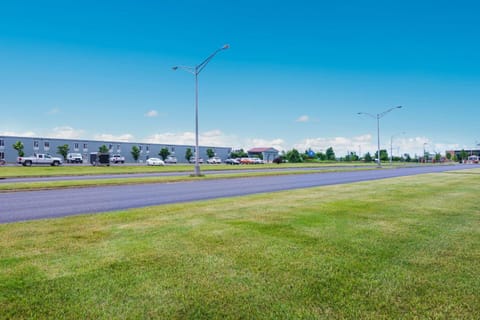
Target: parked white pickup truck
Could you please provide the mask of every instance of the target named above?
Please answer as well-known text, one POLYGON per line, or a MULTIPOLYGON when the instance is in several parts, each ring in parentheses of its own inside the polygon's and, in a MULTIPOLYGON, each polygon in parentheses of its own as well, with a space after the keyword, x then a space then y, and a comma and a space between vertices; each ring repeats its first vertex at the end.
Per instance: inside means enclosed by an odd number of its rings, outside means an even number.
POLYGON ((62 159, 58 157, 52 157, 51 155, 47 154, 34 154, 33 156, 27 157, 19 157, 17 158, 17 162, 18 164, 22 164, 23 166, 42 165, 46 165, 57 166, 62 164, 62 159))
POLYGON ((125 157, 124 157, 119 154, 115 154, 110 157, 110 162, 113 163, 124 163, 125 161, 125 157))

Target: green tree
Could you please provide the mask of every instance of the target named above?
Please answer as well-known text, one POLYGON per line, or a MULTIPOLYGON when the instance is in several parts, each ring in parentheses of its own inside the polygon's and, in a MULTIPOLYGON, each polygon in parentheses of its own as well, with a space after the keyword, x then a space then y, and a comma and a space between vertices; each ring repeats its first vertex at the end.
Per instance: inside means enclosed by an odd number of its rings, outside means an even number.
POLYGON ((463 161, 467 159, 468 157, 468 153, 463 149, 462 149, 458 158, 459 161, 463 161))
POLYGON ((139 161, 138 160, 140 156, 140 148, 137 146, 132 146, 131 153, 132 156, 135 161, 139 161))
POLYGON ((327 157, 325 153, 321 152, 317 152, 316 155, 319 160, 324 161, 328 158, 327 157))
MULTIPOLYGON (((388 161, 389 159, 388 153, 386 149, 381 149, 380 152, 380 160, 383 161, 388 161)), ((378 159, 378 150, 375 154, 375 159, 378 159)))
POLYGON ((359 158, 356 154, 355 152, 351 152, 345 157, 345 161, 358 161, 359 159, 359 158))
POLYGON ((446 153, 446 157, 448 160, 452 160, 452 154, 449 152, 446 153))
POLYGON ((435 161, 438 162, 441 160, 441 154, 440 153, 436 153, 435 156, 435 161))
POLYGON ((337 160, 336 159, 335 153, 332 147, 329 147, 326 151, 326 156, 327 160, 333 161, 337 160))
POLYGON ((288 162, 295 163, 303 162, 303 158, 302 157, 298 151, 299 150, 293 149, 286 153, 286 160, 287 158, 288 162))
POLYGON ((367 152, 364 156, 364 162, 369 163, 367 162, 372 162, 373 160, 371 155, 370 152, 367 152))
POLYGON ((214 153, 213 149, 209 148, 206 150, 206 153, 209 159, 210 158, 211 158, 215 156, 215 151, 214 153))
POLYGON ((57 147, 57 153, 61 155, 63 157, 65 161, 70 149, 68 144, 64 144, 57 147))
POLYGON ((189 162, 192 157, 193 157, 193 153, 191 148, 187 148, 185 154, 185 159, 189 162))
POLYGON ((19 157, 23 157, 25 155, 24 150, 24 146, 22 142, 21 141, 17 141, 12 145, 15 150, 16 150, 19 157))
POLYGON ((107 146, 105 145, 103 145, 99 147, 99 152, 102 153, 109 153, 109 150, 107 146))
POLYGON ((158 155, 163 159, 161 160, 165 160, 170 154, 170 150, 169 152, 168 148, 165 147, 161 149, 158 155))
POLYGON ((248 154, 242 149, 234 151, 233 150, 230 154, 230 157, 233 158, 237 158, 248 157, 248 154))

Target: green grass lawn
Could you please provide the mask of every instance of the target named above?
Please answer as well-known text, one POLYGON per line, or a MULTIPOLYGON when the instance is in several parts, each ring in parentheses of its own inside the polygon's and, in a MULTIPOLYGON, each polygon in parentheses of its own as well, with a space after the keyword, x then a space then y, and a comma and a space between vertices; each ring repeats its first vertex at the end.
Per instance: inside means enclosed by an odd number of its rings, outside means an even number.
POLYGON ((340 319, 480 319, 480 191, 480 170, 471 170, 299 190, 184 204, 153 207, 110 213, 0 225, 0 319, 137 319, 141 318, 164 319, 340 319))

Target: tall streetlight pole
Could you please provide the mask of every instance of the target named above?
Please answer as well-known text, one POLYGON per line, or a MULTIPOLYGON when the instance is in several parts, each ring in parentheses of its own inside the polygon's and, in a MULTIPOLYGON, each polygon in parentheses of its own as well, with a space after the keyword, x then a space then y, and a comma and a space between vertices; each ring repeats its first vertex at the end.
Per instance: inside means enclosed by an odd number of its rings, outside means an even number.
POLYGON ((200 73, 206 66, 214 57, 217 53, 230 47, 227 43, 225 45, 215 51, 202 62, 194 67, 184 66, 175 66, 171 68, 174 70, 182 69, 188 72, 193 74, 195 77, 195 167, 194 176, 201 176, 200 170, 199 159, 199 145, 198 114, 198 76, 200 73))
POLYGON ((397 106, 392 108, 391 108, 375 115, 373 114, 368 113, 364 112, 358 112, 358 115, 366 115, 371 117, 372 118, 377 120, 377 151, 378 163, 378 167, 381 167, 380 147, 380 127, 379 122, 380 124, 380 119, 382 118, 390 112, 395 109, 399 109, 403 107, 401 106, 397 106))
MULTIPOLYGON (((393 138, 397 135, 399 134, 396 134, 391 136, 390 145, 390 152, 391 150, 390 157, 390 163, 394 162, 393 161, 393 138)), ((405 132, 401 132, 401 134, 405 134, 405 132)))

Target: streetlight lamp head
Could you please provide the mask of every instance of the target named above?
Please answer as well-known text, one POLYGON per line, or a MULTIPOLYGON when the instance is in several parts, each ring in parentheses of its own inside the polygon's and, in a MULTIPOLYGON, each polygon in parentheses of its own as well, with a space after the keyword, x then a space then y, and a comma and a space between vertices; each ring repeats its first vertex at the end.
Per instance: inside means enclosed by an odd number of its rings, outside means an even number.
POLYGON ((174 70, 175 72, 178 68, 178 66, 175 66, 171 68, 174 70))
POLYGON ((401 108, 404 106, 397 106, 396 108, 400 109, 401 108))
POLYGON ((225 50, 231 47, 230 46, 229 44, 225 44, 225 45, 220 49, 225 50))

